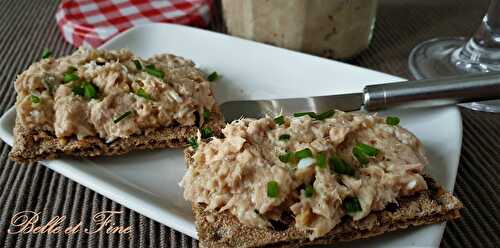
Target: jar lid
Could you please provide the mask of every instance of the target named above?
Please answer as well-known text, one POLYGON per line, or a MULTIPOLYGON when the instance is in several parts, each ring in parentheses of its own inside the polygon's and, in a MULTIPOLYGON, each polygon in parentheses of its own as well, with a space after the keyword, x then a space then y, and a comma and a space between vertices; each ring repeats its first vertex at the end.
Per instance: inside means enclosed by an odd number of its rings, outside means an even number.
POLYGON ((208 25, 210 14, 210 7, 212 0, 173 0, 151 1, 145 0, 139 1, 117 0, 71 0, 64 1, 60 4, 56 14, 56 19, 59 27, 66 41, 77 47, 82 46, 98 47, 98 46, 117 34, 132 27, 149 23, 158 22, 164 22, 204 27, 208 25))

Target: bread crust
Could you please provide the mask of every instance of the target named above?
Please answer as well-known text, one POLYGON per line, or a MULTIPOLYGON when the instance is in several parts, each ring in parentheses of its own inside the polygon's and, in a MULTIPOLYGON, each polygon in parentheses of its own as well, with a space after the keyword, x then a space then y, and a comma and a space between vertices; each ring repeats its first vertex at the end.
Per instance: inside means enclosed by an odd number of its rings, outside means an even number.
POLYGON ((199 239, 201 247, 216 247, 220 248, 239 247, 276 247, 291 248, 309 245, 320 245, 333 244, 339 242, 367 238, 400 229, 405 229, 409 227, 442 222, 460 217, 460 209, 464 207, 461 202, 451 194, 447 192, 432 179, 426 175, 425 179, 428 185, 428 189, 415 195, 398 199, 399 206, 395 209, 386 209, 382 211, 375 211, 359 221, 353 221, 351 217, 345 216, 340 224, 324 236, 311 241, 305 231, 299 230, 291 223, 285 228, 263 228, 246 225, 239 222, 237 218, 228 211, 220 212, 206 210, 204 204, 196 203, 192 204, 199 239))
MULTIPOLYGON (((125 154, 135 150, 148 150, 166 148, 181 148, 187 146, 187 139, 196 135, 198 128, 197 126, 174 126, 150 129, 144 130, 143 134, 139 134, 133 135, 127 138, 120 138, 108 143, 103 139, 94 136, 85 138, 80 140, 75 137, 61 139, 47 131, 39 130, 30 130, 23 127, 17 118, 14 129, 14 146, 10 154, 10 158, 16 162, 27 163, 47 159, 53 159, 63 154, 82 157, 108 156, 125 154)), ((220 134, 224 123, 222 115, 218 109, 214 108, 213 112, 211 112, 209 121, 203 124, 203 127, 211 127, 215 134, 220 134)))

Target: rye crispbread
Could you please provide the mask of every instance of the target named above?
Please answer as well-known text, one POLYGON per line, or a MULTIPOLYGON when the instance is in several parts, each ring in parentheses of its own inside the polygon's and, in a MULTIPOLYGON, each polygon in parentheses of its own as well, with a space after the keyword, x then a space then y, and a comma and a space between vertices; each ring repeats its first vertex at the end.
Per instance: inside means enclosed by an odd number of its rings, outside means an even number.
MULTIPOLYGON (((46 131, 38 130, 27 130, 16 120, 14 131, 14 146, 10 154, 10 158, 15 161, 24 163, 37 161, 47 159, 53 159, 62 154, 83 157, 108 156, 124 154, 136 150, 148 150, 164 148, 181 148, 187 146, 187 139, 196 135, 198 128, 197 126, 175 126, 152 129, 145 130, 143 134, 137 135, 133 135, 128 138, 119 138, 107 144, 104 139, 96 137, 89 137, 78 140, 76 137, 61 139, 46 131)), ((216 135, 220 133, 224 124, 222 115, 216 107, 210 115, 210 120, 202 126, 205 127, 210 127, 216 135)))
POLYGON ((33 64, 18 76, 14 83, 17 95, 16 106, 17 115, 14 130, 14 146, 10 154, 12 159, 21 163, 54 158, 61 154, 86 157, 123 154, 135 150, 166 148, 177 148, 186 146, 188 137, 195 136, 200 123, 208 122, 202 127, 211 127, 215 135, 219 133, 223 124, 223 118, 216 104, 210 83, 192 61, 172 54, 158 54, 146 59, 139 58, 126 49, 108 51, 82 48, 70 55, 58 58, 45 58, 33 64), (115 129, 120 135, 112 135, 106 126, 111 120, 116 123, 134 112, 144 116, 139 120, 133 118, 130 124, 115 129), (137 102, 137 99, 157 101, 159 105, 143 103, 125 110, 120 108, 137 102), (204 120, 204 111, 212 112, 208 121, 204 120), (187 121, 183 121, 185 113, 189 115, 187 121), (115 117, 120 112, 120 117, 111 119, 111 114, 115 117), (79 139, 77 135, 90 135, 79 139), (193 114, 196 121, 192 124, 193 114))
MULTIPOLYGON (((237 218, 228 211, 221 212, 205 210, 206 205, 199 203, 193 203, 192 208, 201 247, 215 247, 219 248, 242 247, 277 247, 290 248, 314 245, 321 245, 366 238, 401 229, 405 229, 409 227, 442 222, 460 217, 460 209, 464 207, 461 202, 451 194, 447 192, 430 177, 424 176, 429 189, 412 196, 398 198, 399 206, 391 205, 387 206, 385 210, 372 212, 366 217, 358 221, 353 221, 351 217, 344 216, 341 223, 323 237, 310 241, 306 232, 299 230, 294 227, 293 217, 288 216, 288 224, 278 223, 272 228, 262 228, 246 225, 239 222, 237 218)), ((188 167, 192 162, 193 149, 185 149, 185 157, 188 167)))

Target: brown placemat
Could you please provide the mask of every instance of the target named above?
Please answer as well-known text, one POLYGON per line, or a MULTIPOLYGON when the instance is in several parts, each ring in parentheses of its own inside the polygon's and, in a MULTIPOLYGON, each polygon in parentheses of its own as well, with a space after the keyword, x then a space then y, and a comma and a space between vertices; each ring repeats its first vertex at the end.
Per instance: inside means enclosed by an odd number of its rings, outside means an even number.
MULTIPOLYGON (((36 165, 22 165, 11 162, 7 157, 10 147, 0 142, 0 247, 197 247, 197 241, 124 207, 42 166, 36 165), (67 216, 61 226, 71 226, 82 222, 82 228, 89 227, 93 215, 102 211, 122 211, 117 219, 112 219, 114 226, 132 226, 132 232, 128 234, 108 234, 101 232, 91 235, 80 232, 71 235, 25 234, 8 234, 7 230, 13 227, 10 223, 13 214, 26 210, 40 213, 40 223, 47 223, 53 216, 67 216)), ((500 115, 475 112, 463 109, 463 146, 455 190, 455 194, 464 202, 463 219, 448 223, 442 243, 443 247, 499 247, 500 241, 500 179, 500 115)), ((487 1, 466 0, 380 0, 375 33, 370 48, 348 62, 408 78, 407 59, 410 49, 420 42, 436 36, 447 36, 468 35, 473 32, 486 8, 487 1)), ((51 0, 1 0, 0 8, 0 113, 5 112, 15 101, 13 84, 16 74, 26 69, 28 65, 39 58, 43 48, 48 47, 58 56, 70 53, 74 49, 63 40, 56 25, 54 16, 58 2, 51 0)))

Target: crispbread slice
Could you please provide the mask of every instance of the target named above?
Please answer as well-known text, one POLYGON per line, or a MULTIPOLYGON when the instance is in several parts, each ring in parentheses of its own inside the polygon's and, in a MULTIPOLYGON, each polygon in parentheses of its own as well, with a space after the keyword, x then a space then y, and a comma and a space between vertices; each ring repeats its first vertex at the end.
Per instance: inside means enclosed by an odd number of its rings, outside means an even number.
POLYGON ((341 223, 323 237, 310 241, 307 237, 306 233, 295 228, 293 222, 286 226, 282 226, 271 229, 262 228, 241 224, 238 219, 227 211, 219 212, 205 211, 205 205, 196 203, 192 205, 201 247, 298 247, 309 245, 331 244, 343 241, 347 241, 371 237, 395 230, 409 228, 407 227, 442 222, 448 220, 455 219, 460 217, 459 209, 463 207, 462 203, 455 197, 447 192, 432 179, 426 176, 429 189, 416 195, 398 199, 400 207, 373 212, 361 220, 355 222, 349 217, 344 217, 341 223))
MULTIPOLYGON (((128 138, 120 138, 107 144, 105 140, 97 137, 89 137, 79 140, 75 137, 70 139, 59 139, 49 132, 38 130, 30 130, 26 129, 16 120, 14 131, 15 144, 10 154, 10 158, 15 161, 24 163, 37 161, 45 159, 52 159, 62 154, 84 157, 107 156, 124 154, 136 150, 146 150, 165 148, 180 148, 186 146, 188 137, 196 136, 198 126, 175 126, 152 129, 145 130, 143 134, 137 135, 133 135, 128 138)), ((202 126, 212 128, 215 134, 219 134, 224 124, 222 115, 216 107, 210 115, 210 120, 202 126)))

